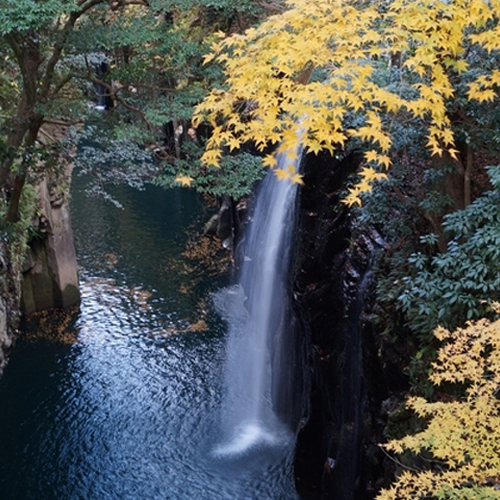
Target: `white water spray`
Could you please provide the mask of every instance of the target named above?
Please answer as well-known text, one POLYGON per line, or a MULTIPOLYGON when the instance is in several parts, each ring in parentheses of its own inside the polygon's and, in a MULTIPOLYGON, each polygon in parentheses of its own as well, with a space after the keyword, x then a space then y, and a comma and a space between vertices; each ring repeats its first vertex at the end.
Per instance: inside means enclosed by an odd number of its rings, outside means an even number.
MULTIPOLYGON (((284 333, 289 298, 287 280, 297 185, 287 180, 279 181, 273 173, 269 172, 263 181, 258 194, 253 215, 244 239, 244 254, 239 285, 221 291, 215 298, 216 305, 229 323, 229 339, 227 348, 226 397, 222 411, 223 442, 215 452, 220 455, 231 455, 240 454, 257 445, 274 445, 282 442, 288 434, 274 413, 272 404, 273 380, 277 379, 277 372, 281 368, 271 361, 281 356, 273 356, 284 333)), ((285 157, 278 160, 278 168, 284 168, 283 163, 287 161, 285 157)))

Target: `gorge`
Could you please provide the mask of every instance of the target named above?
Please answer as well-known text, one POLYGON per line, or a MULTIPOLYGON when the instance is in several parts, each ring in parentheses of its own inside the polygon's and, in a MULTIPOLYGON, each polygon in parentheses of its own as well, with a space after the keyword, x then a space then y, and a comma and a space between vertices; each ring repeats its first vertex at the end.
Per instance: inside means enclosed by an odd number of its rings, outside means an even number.
POLYGON ((5 500, 81 499, 333 500, 498 498, 500 489, 500 154, 500 37, 500 0, 366 2, 321 0, 206 0, 4 0, 0 11, 0 495, 5 500), (293 151, 300 134, 304 155, 293 151), (293 162, 282 162, 278 153, 289 153, 293 162))
POLYGON ((353 254, 348 248, 349 225, 347 211, 334 212, 335 196, 348 171, 355 168, 356 157, 341 162, 325 157, 322 163, 306 158, 306 186, 296 202, 298 186, 269 175, 263 180, 247 225, 234 245, 240 285, 227 286, 231 266, 213 275, 206 265, 182 256, 186 227, 192 233, 204 226, 196 194, 180 189, 167 192, 149 186, 145 193, 117 187, 115 191, 124 209, 84 196, 84 181, 76 176, 72 190, 72 206, 82 286, 81 312, 44 313, 26 324, 0 388, 1 439, 5 444, 0 455, 1 485, 7 499, 99 494, 104 498, 163 497, 190 498, 198 488, 210 499, 241 497, 244 488, 247 498, 298 498, 292 483, 305 498, 361 498, 360 474, 367 474, 360 451, 367 443, 362 415, 367 415, 367 389, 363 373, 363 342, 359 317, 376 243, 367 238, 353 254), (146 484, 147 471, 162 479, 146 484), (39 473, 26 475, 36 462, 39 473), (298 228, 293 222, 299 208, 298 228))
POLYGON ((23 330, 0 385, 0 442, 0 485, 3 498, 159 498, 190 499, 197 495, 215 500, 225 498, 296 498, 293 485, 292 464, 293 444, 288 441, 277 447, 260 447, 237 457, 222 456, 214 451, 220 444, 220 409, 223 387, 225 331, 210 301, 211 294, 228 282, 228 272, 212 274, 194 259, 181 256, 188 240, 184 229, 201 230, 200 205, 195 193, 180 189, 167 192, 150 186, 144 193, 120 187, 115 193, 125 209, 112 208, 104 201, 86 199, 78 176, 73 186, 72 209, 81 276, 82 310, 37 315, 23 330))

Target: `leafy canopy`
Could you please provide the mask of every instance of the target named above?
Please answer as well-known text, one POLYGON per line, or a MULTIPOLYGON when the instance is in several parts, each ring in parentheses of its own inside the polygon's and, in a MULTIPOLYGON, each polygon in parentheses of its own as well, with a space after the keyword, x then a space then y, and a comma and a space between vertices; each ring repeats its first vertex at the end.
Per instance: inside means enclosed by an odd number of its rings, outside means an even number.
MULTIPOLYGON (((43 124, 68 126, 72 123, 106 122, 107 132, 101 138, 93 127, 80 128, 85 145, 79 151, 87 173, 92 174, 92 192, 104 194, 103 184, 127 180, 129 184, 140 185, 142 179, 151 181, 153 166, 157 170, 165 162, 169 180, 165 185, 175 185, 172 163, 180 164, 180 152, 167 125, 171 123, 174 130, 184 130, 184 140, 194 105, 202 100, 214 80, 220 79, 221 71, 217 65, 203 66, 203 56, 209 52, 211 43, 218 39, 214 32, 241 30, 265 14, 267 7, 264 1, 243 0, 236 6, 228 0, 24 0, 0 0, 0 186, 11 183, 9 179, 13 174, 24 178, 32 169, 23 159, 29 128, 31 142, 37 142, 39 135, 45 137, 47 126, 38 131, 43 124), (91 101, 113 107, 105 115, 96 110, 91 101), (130 142, 143 145, 146 149, 134 147, 130 142)), ((223 190, 225 185, 234 192, 242 193, 257 174, 257 160, 246 158, 241 176, 235 167, 237 159, 229 159, 223 171, 210 172, 204 177, 195 174, 195 188, 223 190)), ((178 171, 180 183, 189 184, 190 166, 178 171)), ((9 215, 17 216, 15 206, 9 215)), ((203 133, 196 140, 203 141, 203 133)))
MULTIPOLYGON (((257 28, 223 39, 215 44, 206 62, 215 59, 226 66, 226 87, 212 91, 195 112, 195 124, 206 119, 215 129, 202 159, 206 165, 218 165, 224 150, 232 151, 250 140, 262 151, 276 144, 281 152, 293 151, 299 135, 307 151, 315 153, 322 150, 334 151, 352 138, 357 138, 368 145, 361 182, 352 188, 345 201, 350 205, 360 201, 359 194, 370 190, 372 182, 385 176, 380 170, 390 167, 392 115, 403 113, 411 118, 425 121, 428 148, 432 154, 441 155, 446 149, 454 158, 457 152, 446 106, 455 96, 453 82, 468 69, 465 49, 476 44, 491 52, 500 49, 500 0, 458 0, 451 2, 435 0, 395 0, 388 4, 384 2, 357 2, 353 0, 288 0, 288 11, 269 18, 257 28), (401 84, 410 85, 411 92, 403 95, 397 85, 388 86, 375 79, 377 67, 397 64, 401 84), (360 117, 353 128, 349 124, 353 115, 360 117)), ((500 71, 492 70, 469 82, 467 98, 481 102, 495 99, 500 82, 500 71)), ((278 174, 300 180, 298 175, 291 166, 278 174)), ((266 166, 275 167, 277 162, 272 154, 263 158, 266 166)))

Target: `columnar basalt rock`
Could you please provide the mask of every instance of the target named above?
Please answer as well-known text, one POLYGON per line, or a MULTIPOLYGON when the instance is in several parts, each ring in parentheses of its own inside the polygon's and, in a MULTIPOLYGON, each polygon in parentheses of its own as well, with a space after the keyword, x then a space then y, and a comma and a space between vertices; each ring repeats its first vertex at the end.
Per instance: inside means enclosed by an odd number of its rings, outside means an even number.
POLYGON ((22 310, 24 314, 56 307, 62 308, 77 304, 80 300, 77 266, 70 215, 67 187, 70 183, 72 166, 64 163, 59 172, 57 182, 47 176, 43 177, 37 185, 37 193, 40 210, 36 221, 37 229, 37 236, 30 241, 28 251, 23 269, 22 294, 22 310))
POLYGON ((57 125, 51 126, 43 124, 37 141, 53 153, 51 160, 40 164, 38 169, 34 169, 31 183, 35 188, 37 196, 35 216, 29 228, 24 225, 21 232, 5 226, 0 243, 0 376, 7 362, 8 356, 13 346, 21 315, 56 307, 62 308, 77 304, 80 300, 77 267, 69 209, 69 191, 72 169, 71 156, 64 156, 57 147, 68 137, 68 128, 57 125), (28 234, 33 234, 28 242, 28 234))
POLYGON ((386 390, 376 351, 371 326, 365 315, 371 282, 370 267, 380 243, 376 234, 363 233, 354 238, 351 228, 350 211, 340 203, 340 193, 349 172, 354 171, 360 160, 353 155, 342 162, 327 156, 312 158, 313 164, 305 167, 305 186, 302 191, 300 231, 300 247, 296 269, 295 290, 296 308, 304 326, 303 332, 308 349, 310 388, 305 416, 298 434, 295 462, 296 486, 307 498, 349 500, 369 498, 373 496, 373 483, 367 463, 375 419, 382 400, 386 397, 386 390))

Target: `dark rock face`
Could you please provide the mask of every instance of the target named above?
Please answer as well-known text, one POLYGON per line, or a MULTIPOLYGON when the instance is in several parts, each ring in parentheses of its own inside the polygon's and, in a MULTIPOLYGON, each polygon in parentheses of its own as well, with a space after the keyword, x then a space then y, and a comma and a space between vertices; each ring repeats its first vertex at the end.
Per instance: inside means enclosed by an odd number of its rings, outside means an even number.
POLYGON ((204 234, 217 236, 220 240, 224 248, 228 249, 232 249, 239 227, 239 223, 236 205, 233 199, 228 196, 224 196, 219 199, 219 205, 218 212, 211 217, 204 227, 204 234))
POLYGON ((0 240, 0 376, 1 376, 13 346, 15 334, 17 330, 20 314, 20 272, 19 268, 21 259, 15 258, 7 242, 0 240))
POLYGON ((374 481, 381 473, 374 464, 378 459, 379 452, 371 443, 381 402, 388 395, 379 363, 373 329, 363 313, 369 308, 369 289, 372 282, 370 268, 380 240, 377 234, 360 234, 353 241, 349 211, 339 203, 339 193, 349 173, 360 163, 355 154, 341 162, 327 156, 305 160, 305 186, 302 191, 299 228, 300 249, 298 255, 294 288, 296 310, 302 324, 307 345, 310 385, 306 414, 298 433, 295 463, 296 486, 299 492, 304 498, 349 500, 374 497, 374 481))

